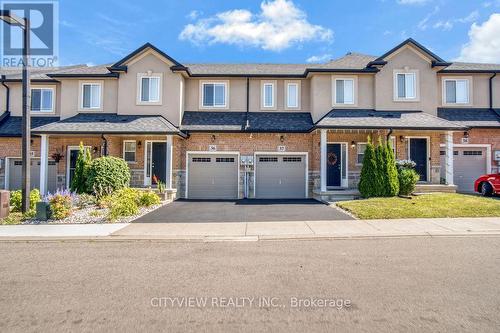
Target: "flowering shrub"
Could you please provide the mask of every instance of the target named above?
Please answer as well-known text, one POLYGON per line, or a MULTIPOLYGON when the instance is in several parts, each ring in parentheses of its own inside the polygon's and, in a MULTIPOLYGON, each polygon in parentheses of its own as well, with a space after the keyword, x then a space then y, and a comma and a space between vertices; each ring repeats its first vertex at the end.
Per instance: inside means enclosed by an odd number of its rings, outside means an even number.
POLYGON ((139 204, 142 206, 146 206, 147 207, 158 204, 160 203, 160 199, 156 193, 152 191, 142 191, 140 194, 139 200, 139 204))
POLYGON ((56 220, 63 219, 71 215, 71 211, 72 203, 72 199, 70 195, 55 194, 51 197, 49 201, 49 205, 51 213, 51 217, 56 220))
POLYGON ((396 164, 398 168, 399 169, 414 169, 416 165, 417 164, 413 161, 408 159, 409 160, 398 160, 397 159, 396 164))
MULTIPOLYGON (((15 191, 11 191, 10 194, 10 206, 13 206, 12 211, 15 212, 20 212, 22 207, 22 195, 21 190, 17 190, 15 191)), ((40 193, 38 189, 33 189, 30 193, 30 211, 34 211, 36 206, 36 203, 41 201, 41 197, 40 193)))
POLYGON ((132 216, 138 214, 139 210, 138 207, 140 200, 140 194, 138 190, 130 188, 124 188, 115 192, 111 197, 109 205, 109 213, 108 218, 111 220, 115 220, 120 217, 132 216))

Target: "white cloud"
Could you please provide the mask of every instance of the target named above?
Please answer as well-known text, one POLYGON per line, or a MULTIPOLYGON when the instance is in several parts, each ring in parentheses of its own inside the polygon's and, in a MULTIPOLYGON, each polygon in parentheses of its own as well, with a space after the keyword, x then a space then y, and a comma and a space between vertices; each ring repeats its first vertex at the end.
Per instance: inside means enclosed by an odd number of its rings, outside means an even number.
POLYGON ((399 4, 406 5, 413 5, 418 4, 416 5, 422 4, 424 4, 430 1, 428 0, 397 0, 398 5, 399 4))
POLYGON ((464 17, 460 18, 451 19, 445 20, 441 20, 437 22, 433 25, 433 28, 448 31, 452 29, 456 23, 463 23, 461 24, 470 23, 476 21, 479 17, 479 13, 477 10, 472 12, 468 15, 464 17))
POLYGON ((427 29, 429 20, 435 15, 439 12, 440 8, 437 6, 435 7, 434 7, 433 11, 428 14, 418 23, 417 27, 418 29, 423 31, 427 29))
POLYGON ((219 43, 246 46, 252 46, 261 48, 265 50, 279 51, 307 41, 322 41, 331 42, 333 38, 333 31, 319 25, 312 24, 307 20, 306 13, 301 10, 290 0, 266 0, 261 3, 259 14, 255 14, 245 9, 236 9, 219 13, 212 17, 201 19, 194 23, 186 25, 179 36, 180 40, 188 40, 198 45, 219 43))
POLYGON ((500 63, 500 14, 496 13, 490 16, 488 20, 481 24, 473 23, 469 31, 469 41, 465 44, 462 47, 460 55, 457 60, 462 61, 500 63))
POLYGON ((308 63, 320 63, 325 62, 331 59, 333 55, 329 54, 323 54, 321 55, 315 55, 310 57, 305 61, 308 63))
POLYGON ((189 19, 194 20, 198 18, 202 13, 202 12, 196 10, 192 10, 187 16, 189 19))

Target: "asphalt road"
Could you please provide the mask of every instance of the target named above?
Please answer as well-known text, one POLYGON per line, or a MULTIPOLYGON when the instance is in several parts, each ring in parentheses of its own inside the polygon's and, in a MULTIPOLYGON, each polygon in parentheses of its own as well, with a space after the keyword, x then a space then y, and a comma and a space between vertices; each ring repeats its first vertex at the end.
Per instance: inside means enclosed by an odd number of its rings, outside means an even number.
POLYGON ((426 238, 359 240, 215 243, 97 242, 0 243, 0 332, 56 331, 241 331, 311 331, 402 332, 408 331, 497 332, 500 324, 500 237, 426 238), (193 307, 180 307, 175 297, 203 297, 193 307), (326 304, 317 299, 328 299, 326 304))

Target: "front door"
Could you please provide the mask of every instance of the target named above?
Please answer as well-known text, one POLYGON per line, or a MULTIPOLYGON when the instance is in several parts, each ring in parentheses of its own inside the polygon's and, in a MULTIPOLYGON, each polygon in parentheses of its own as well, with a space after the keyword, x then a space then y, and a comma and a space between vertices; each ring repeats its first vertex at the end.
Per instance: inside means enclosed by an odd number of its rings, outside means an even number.
POLYGON ((152 171, 152 175, 158 177, 156 178, 164 183, 166 182, 166 142, 152 142, 152 162, 151 167, 152 171))
POLYGON ((410 159, 416 163, 415 170, 420 176, 420 181, 424 181, 424 182, 428 181, 428 164, 427 138, 410 138, 410 159))
POLYGON ((341 186, 342 182, 342 153, 341 144, 333 143, 335 144, 327 144, 327 160, 326 158, 327 165, 327 187, 333 187, 337 186, 337 187, 341 186))
POLYGON ((69 149, 68 160, 69 158, 68 165, 68 174, 67 187, 69 188, 71 185, 72 180, 74 176, 76 166, 76 162, 78 157, 79 152, 79 148, 71 148, 69 149))

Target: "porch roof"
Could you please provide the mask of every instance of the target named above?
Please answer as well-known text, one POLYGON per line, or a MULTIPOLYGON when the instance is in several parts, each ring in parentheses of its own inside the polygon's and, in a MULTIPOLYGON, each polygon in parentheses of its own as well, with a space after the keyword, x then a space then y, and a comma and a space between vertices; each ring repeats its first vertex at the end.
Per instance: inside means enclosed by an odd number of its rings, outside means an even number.
POLYGON ((306 112, 248 112, 248 127, 246 127, 247 123, 247 112, 217 111, 185 111, 180 129, 191 132, 202 132, 206 131, 225 132, 284 132, 307 133, 314 127, 310 113, 306 112))
POLYGON ((453 122, 459 124, 469 127, 476 128, 500 128, 500 109, 495 110, 484 108, 438 108, 438 115, 439 117, 453 122))
POLYGON ((146 115, 122 115, 107 113, 94 114, 82 113, 69 118, 34 128, 32 134, 124 134, 153 135, 176 134, 181 136, 185 136, 180 130, 162 116, 146 115))
MULTIPOLYGON (((10 116, 10 113, 5 113, 0 116, 0 137, 22 137, 22 117, 18 116, 10 116)), ((58 116, 51 116, 49 117, 45 116, 31 116, 31 128, 33 129, 37 127, 56 122, 60 119, 58 116)))
POLYGON ((336 109, 331 111, 325 116, 317 122, 316 127, 319 128, 344 129, 392 129, 423 130, 461 130, 467 128, 466 126, 454 123, 437 117, 422 111, 383 111, 368 109, 359 110, 343 109, 336 109))

